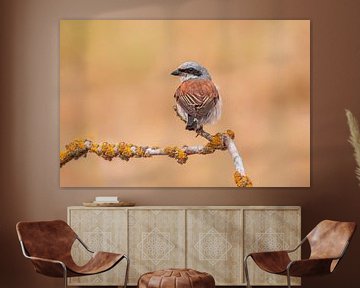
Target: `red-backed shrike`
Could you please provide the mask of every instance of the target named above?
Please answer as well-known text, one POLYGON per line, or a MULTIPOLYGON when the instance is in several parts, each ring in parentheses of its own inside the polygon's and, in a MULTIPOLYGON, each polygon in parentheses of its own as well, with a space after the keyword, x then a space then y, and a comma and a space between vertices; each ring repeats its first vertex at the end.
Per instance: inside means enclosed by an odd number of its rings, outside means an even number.
POLYGON ((217 88, 211 80, 211 77, 206 68, 195 62, 185 62, 179 66, 176 70, 171 73, 171 75, 180 76, 181 84, 177 89, 174 96, 176 100, 177 107, 177 111, 180 116, 186 123, 186 130, 201 130, 203 125, 215 123, 221 117, 221 100, 217 88))

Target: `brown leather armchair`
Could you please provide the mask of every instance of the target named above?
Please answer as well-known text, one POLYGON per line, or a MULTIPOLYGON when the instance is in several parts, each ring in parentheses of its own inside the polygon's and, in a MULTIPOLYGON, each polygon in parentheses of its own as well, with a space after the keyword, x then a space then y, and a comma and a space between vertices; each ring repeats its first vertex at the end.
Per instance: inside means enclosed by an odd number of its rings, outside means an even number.
POLYGON ((67 223, 61 220, 55 220, 53 221, 27 222, 21 222, 17 223, 16 228, 22 251, 25 257, 30 259, 36 271, 46 276, 64 278, 64 284, 67 288, 67 277, 74 277, 91 275, 101 273, 110 270, 122 260, 126 259, 127 263, 124 284, 124 288, 126 288, 128 276, 129 260, 125 254, 120 254, 105 252, 94 252, 89 249, 67 223), (83 266, 78 266, 74 261, 71 255, 71 247, 77 239, 92 256, 90 260, 83 266))
POLYGON ((249 277, 247 263, 248 258, 251 257, 258 266, 263 270, 270 273, 282 275, 286 275, 287 279, 288 287, 291 288, 290 276, 298 277, 320 275, 328 274, 334 271, 335 268, 343 256, 356 229, 356 223, 352 222, 341 222, 328 220, 324 220, 317 225, 301 242, 297 247, 291 250, 251 253, 244 258, 244 269, 247 287, 251 287, 249 277), (311 251, 310 257, 306 259, 292 261, 288 254, 295 251, 307 241, 309 243, 311 251))

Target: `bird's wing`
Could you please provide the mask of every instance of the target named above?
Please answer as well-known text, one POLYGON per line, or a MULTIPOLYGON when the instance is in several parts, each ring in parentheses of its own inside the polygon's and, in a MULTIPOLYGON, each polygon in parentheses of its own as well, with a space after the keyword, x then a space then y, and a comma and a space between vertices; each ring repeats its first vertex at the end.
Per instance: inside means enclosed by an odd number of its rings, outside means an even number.
POLYGON ((219 100, 219 95, 215 85, 210 80, 200 79, 194 79, 185 81, 180 85, 176 91, 174 96, 177 102, 185 111, 187 113, 197 118, 201 118, 206 116, 210 110, 214 107, 219 100))

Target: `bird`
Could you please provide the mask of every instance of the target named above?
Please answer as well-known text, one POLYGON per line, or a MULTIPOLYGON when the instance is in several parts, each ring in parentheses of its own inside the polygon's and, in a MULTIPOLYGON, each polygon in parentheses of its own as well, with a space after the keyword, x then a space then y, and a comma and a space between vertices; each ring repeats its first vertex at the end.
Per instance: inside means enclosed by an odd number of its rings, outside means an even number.
POLYGON ((198 63, 193 61, 188 61, 183 63, 175 70, 171 74, 171 75, 180 77, 181 84, 176 90, 174 96, 176 103, 176 109, 178 114, 186 124, 186 129, 193 131, 200 131, 203 129, 203 125, 209 124, 213 124, 219 120, 221 116, 221 110, 222 102, 217 88, 213 82, 211 77, 207 69, 198 63))

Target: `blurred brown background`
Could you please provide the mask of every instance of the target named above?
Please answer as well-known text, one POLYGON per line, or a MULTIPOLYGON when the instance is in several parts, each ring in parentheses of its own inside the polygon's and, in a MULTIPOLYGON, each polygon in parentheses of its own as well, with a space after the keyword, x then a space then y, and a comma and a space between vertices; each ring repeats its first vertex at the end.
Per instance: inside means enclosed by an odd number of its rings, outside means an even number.
MULTIPOLYGON (((22 256, 15 229, 16 222, 22 220, 35 220, 66 219, 66 207, 93 200, 95 196, 115 195, 126 201, 133 201, 139 205, 300 205, 302 209, 302 236, 306 235, 320 220, 329 219, 360 222, 360 189, 354 174, 355 165, 352 148, 347 141, 349 133, 343 108, 349 108, 360 119, 360 37, 358 37, 360 24, 360 2, 351 0, 292 0, 239 0, 231 1, 200 0, 194 1, 100 0, 2 0, 0 4, 0 33, 2 42, 0 46, 0 130, 1 134, 0 189, 1 210, 0 225, 0 250, 2 258, 0 265, 0 287, 5 288, 32 288, 45 287, 62 288, 64 283, 59 279, 44 277, 34 272, 32 265, 22 256), (250 189, 218 188, 59 188, 59 182, 59 74, 59 19, 311 19, 311 188, 254 188, 250 189)), ((302 282, 303 288, 336 287, 358 288, 358 279, 360 251, 360 238, 357 230, 345 256, 332 276, 305 278, 302 282)), ((170 81, 176 86, 176 80, 170 81)))
MULTIPOLYGON (((219 87, 223 101, 222 118, 216 125, 204 127, 213 134, 231 128, 237 135, 236 141, 248 173, 256 187, 305 187, 310 185, 310 21, 301 20, 151 20, 61 20, 60 27, 60 149, 75 138, 86 138, 98 142, 107 141, 113 143, 123 141, 140 145, 161 146, 206 144, 205 140, 184 129, 184 124, 176 117, 172 107, 174 103, 173 93, 179 84, 179 79, 169 75, 183 61, 194 60, 207 67, 214 81, 219 87)), ((151 159, 136 159, 126 162, 117 159, 109 163, 94 155, 69 163, 60 170, 61 187, 234 187, 234 167, 228 152, 217 152, 210 156, 191 156, 186 165, 181 165, 166 157, 155 157, 151 159)))

